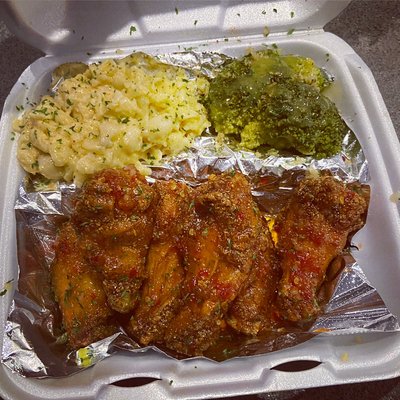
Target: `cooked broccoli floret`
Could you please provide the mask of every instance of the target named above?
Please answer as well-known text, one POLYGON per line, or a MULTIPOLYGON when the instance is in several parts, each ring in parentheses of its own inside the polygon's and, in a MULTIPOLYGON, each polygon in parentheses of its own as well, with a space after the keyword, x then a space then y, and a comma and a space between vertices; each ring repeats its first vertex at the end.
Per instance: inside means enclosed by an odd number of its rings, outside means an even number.
POLYGON ((251 54, 226 66, 211 83, 207 103, 210 118, 217 133, 224 135, 236 135, 240 140, 240 145, 248 149, 256 149, 264 145, 280 150, 294 150, 301 154, 314 156, 319 158, 332 156, 340 151, 344 135, 348 132, 348 128, 340 116, 333 102, 322 94, 321 90, 328 85, 328 80, 311 59, 294 56, 281 56, 276 52, 269 50, 251 54))
POLYGON ((309 58, 291 55, 287 55, 281 56, 277 55, 276 57, 280 57, 283 63, 287 64, 293 72, 293 78, 302 82, 315 86, 317 89, 322 90, 331 84, 326 73, 316 66, 313 60, 309 58))

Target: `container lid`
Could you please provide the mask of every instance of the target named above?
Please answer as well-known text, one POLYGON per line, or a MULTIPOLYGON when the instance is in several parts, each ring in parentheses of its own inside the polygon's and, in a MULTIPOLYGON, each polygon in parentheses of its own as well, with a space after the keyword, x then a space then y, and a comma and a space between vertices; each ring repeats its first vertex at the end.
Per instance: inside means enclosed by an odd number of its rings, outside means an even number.
POLYGON ((322 29, 324 25, 336 16, 349 4, 350 0, 279 0, 273 1, 257 0, 253 1, 233 0, 164 0, 114 1, 20 0, 11 0, 6 2, 0 1, 0 11, 10 30, 22 40, 48 54, 58 54, 101 49, 129 47, 143 45, 160 44, 245 36, 272 33, 282 33, 322 29))

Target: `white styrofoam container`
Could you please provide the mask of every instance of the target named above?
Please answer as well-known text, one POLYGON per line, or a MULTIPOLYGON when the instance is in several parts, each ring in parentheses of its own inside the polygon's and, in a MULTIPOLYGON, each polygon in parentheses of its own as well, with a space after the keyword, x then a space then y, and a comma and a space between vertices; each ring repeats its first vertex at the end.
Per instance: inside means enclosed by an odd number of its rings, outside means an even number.
MULTIPOLYGON (((0 7, 14 31, 28 42, 51 54, 36 61, 24 71, 5 102, 0 127, 0 184, 3 189, 0 193, 0 289, 6 281, 19 277, 16 256, 14 205, 18 186, 24 174, 16 159, 16 142, 11 140, 11 122, 18 115, 17 106, 36 99, 47 90, 52 70, 61 63, 69 61, 91 62, 110 57, 122 57, 134 49, 153 54, 177 51, 190 47, 208 51, 219 51, 235 56, 242 55, 249 47, 260 48, 265 44, 275 43, 286 52, 312 57, 318 65, 327 68, 337 79, 329 94, 360 141, 370 166, 372 196, 366 226, 352 240, 360 249, 355 255, 367 277, 380 294, 393 314, 400 317, 400 299, 397 292, 400 279, 400 222, 398 206, 389 197, 400 188, 400 146, 388 113, 370 70, 348 44, 334 35, 323 31, 322 26, 348 4, 342 1, 314 0, 260 2, 227 1, 180 1, 92 2, 38 1, 19 1, 0 3, 0 7), (266 24, 272 33, 266 39, 262 34, 266 24), (286 33, 292 27, 297 28, 291 36, 286 33), (129 30, 135 25, 136 33, 129 30)), ((0 365, 0 395, 6 399, 129 399, 133 398, 156 399, 166 398, 181 399, 207 398, 286 390, 390 378, 400 375, 400 333, 380 334, 320 336, 292 348, 260 356, 241 358, 219 363, 199 359, 176 361, 150 351, 142 354, 119 353, 78 374, 66 378, 43 379, 23 378, 0 365), (280 364, 300 360, 314 360, 322 363, 307 371, 287 372, 270 369, 280 364), (117 380, 147 377, 159 379, 143 386, 123 387, 110 385, 117 380)), ((0 347, 2 347, 3 331, 12 298, 12 291, 0 299, 0 347)))

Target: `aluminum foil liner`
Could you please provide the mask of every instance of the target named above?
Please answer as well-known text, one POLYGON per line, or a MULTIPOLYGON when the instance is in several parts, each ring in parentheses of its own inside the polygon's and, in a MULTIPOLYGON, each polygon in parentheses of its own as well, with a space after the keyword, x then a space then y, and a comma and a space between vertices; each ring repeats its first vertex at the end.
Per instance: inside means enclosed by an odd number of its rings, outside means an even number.
MULTIPOLYGON (((15 292, 5 330, 1 361, 13 371, 27 377, 58 377, 70 375, 90 366, 119 350, 126 350, 134 353, 154 350, 171 357, 182 358, 165 348, 142 347, 122 331, 77 351, 67 351, 65 344, 66 337, 62 330, 61 317, 51 290, 49 271, 54 255, 53 246, 58 225, 66 220, 71 212, 69 200, 76 190, 75 186, 59 185, 53 190, 35 191, 31 182, 24 182, 20 188, 15 207, 19 272, 18 286, 15 292)), ((153 167, 149 182, 159 179, 176 179, 193 186, 205 181, 210 174, 234 169, 247 175, 252 185, 252 194, 261 209, 271 215, 276 215, 285 203, 292 190, 309 171, 328 171, 342 180, 367 192, 369 179, 368 166, 360 146, 351 130, 343 140, 342 152, 329 159, 315 160, 310 157, 279 156, 272 154, 258 154, 233 149, 226 145, 219 145, 213 136, 199 137, 189 150, 161 166, 153 167)), ((398 322, 385 305, 382 299, 363 274, 362 269, 354 260, 349 251, 333 262, 320 293, 321 301, 326 302, 325 311, 312 325, 300 326, 284 332, 273 332, 267 337, 260 338, 240 337, 222 337, 223 346, 212 350, 205 355, 209 358, 219 361, 236 357, 262 354, 289 347, 304 341, 317 334, 325 335, 367 332, 390 332, 400 330, 398 322)), ((213 71, 224 63, 227 57, 209 53, 200 54, 188 52, 183 54, 165 56, 164 61, 195 69, 212 77, 213 71)))

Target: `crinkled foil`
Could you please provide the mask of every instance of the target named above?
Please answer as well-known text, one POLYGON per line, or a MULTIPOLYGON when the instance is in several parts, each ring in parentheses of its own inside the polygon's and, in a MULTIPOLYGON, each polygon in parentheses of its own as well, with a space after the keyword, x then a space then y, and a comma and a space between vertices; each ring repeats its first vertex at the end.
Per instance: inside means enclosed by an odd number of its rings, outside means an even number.
MULTIPOLYGON (((51 291, 49 269, 54 257, 54 244, 57 228, 71 213, 69 200, 76 190, 74 186, 60 185, 54 190, 35 192, 26 182, 21 185, 15 207, 19 272, 18 287, 15 292, 5 330, 1 361, 12 370, 24 376, 35 377, 57 377, 66 376, 88 367, 121 349, 133 352, 141 352, 152 349, 177 358, 179 357, 164 348, 142 347, 122 331, 79 350, 70 352, 66 349, 60 314, 51 291)), ((193 186, 205 181, 210 174, 234 169, 248 176, 251 183, 253 196, 261 209, 272 216, 277 214, 300 179, 311 171, 328 171, 342 180, 368 193, 369 167, 354 133, 350 132, 344 139, 341 153, 329 159, 315 160, 310 157, 287 157, 234 150, 226 145, 219 145, 211 135, 197 139, 189 150, 162 166, 153 167, 149 182, 159 179, 177 179, 193 186)), ((215 360, 266 353, 298 344, 317 334, 332 334, 370 332, 387 332, 400 330, 397 320, 390 312, 377 292, 368 281, 359 266, 348 252, 333 262, 320 293, 321 299, 326 299, 325 311, 312 325, 282 332, 273 332, 266 338, 225 338, 223 355, 218 349, 205 355, 215 360)), ((227 57, 212 53, 186 53, 163 56, 163 61, 195 70, 210 76, 224 63, 227 57)))

